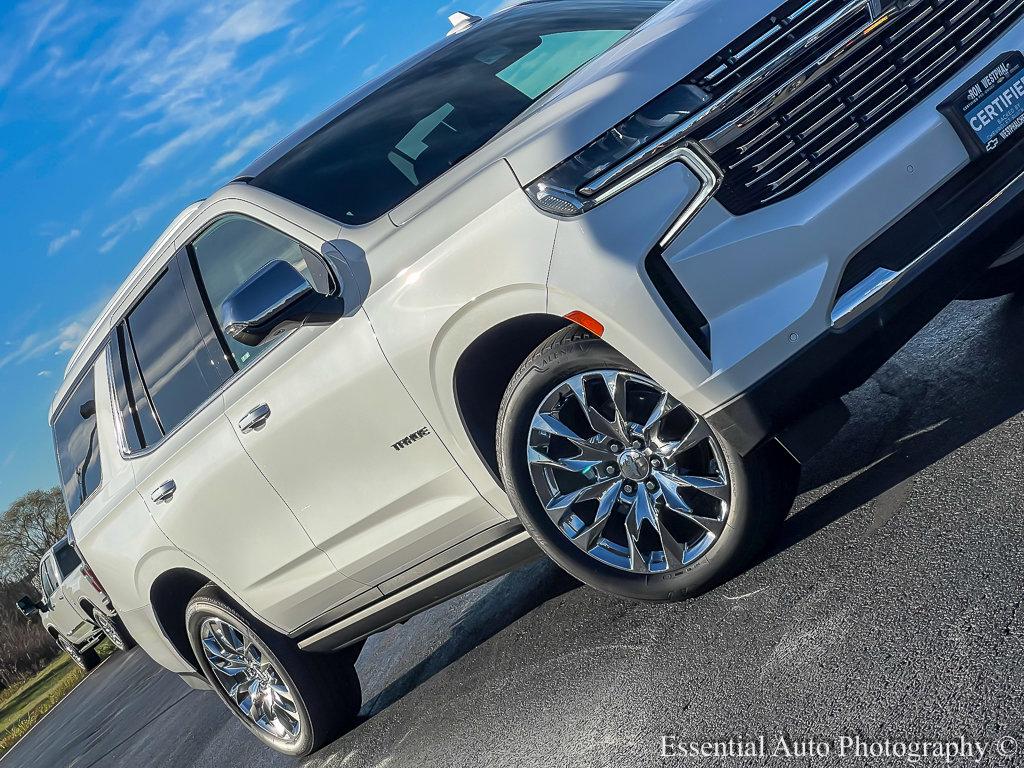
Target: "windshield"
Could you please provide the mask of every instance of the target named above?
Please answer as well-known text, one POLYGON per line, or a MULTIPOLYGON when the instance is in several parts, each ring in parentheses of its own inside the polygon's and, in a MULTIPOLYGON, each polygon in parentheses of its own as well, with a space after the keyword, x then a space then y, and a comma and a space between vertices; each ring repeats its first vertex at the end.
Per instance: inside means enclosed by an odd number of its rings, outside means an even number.
POLYGON ((544 94, 577 69, 604 52, 666 4, 662 2, 620 2, 553 0, 515 8, 461 35, 373 93, 293 149, 253 179, 251 184, 282 196, 344 224, 357 225, 377 219, 490 140, 544 94))

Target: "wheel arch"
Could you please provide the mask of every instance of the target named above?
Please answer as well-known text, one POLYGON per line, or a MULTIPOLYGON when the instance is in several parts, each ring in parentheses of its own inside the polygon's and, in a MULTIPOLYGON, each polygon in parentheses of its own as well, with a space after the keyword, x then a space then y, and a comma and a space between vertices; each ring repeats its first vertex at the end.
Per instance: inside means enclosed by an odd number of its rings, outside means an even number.
POLYGON ((152 610, 161 631, 181 657, 199 673, 200 668, 187 636, 185 614, 188 603, 199 590, 213 582, 206 576, 196 571, 185 568, 176 568, 163 573, 155 579, 150 589, 150 598, 152 610))
POLYGON ((572 321, 559 316, 543 313, 532 313, 507 318, 479 334, 462 352, 456 362, 453 373, 453 384, 456 409, 463 428, 472 446, 499 486, 503 485, 499 474, 495 441, 500 403, 516 371, 535 349, 553 334, 571 325, 572 321))

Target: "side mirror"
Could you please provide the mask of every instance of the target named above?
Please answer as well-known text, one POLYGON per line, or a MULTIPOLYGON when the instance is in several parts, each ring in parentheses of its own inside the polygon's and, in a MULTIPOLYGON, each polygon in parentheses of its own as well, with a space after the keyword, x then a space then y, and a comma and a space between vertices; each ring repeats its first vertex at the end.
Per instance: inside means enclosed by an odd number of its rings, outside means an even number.
POLYGON ((221 316, 225 331, 233 338, 244 345, 256 347, 289 325, 301 322, 312 307, 312 302, 307 300, 315 296, 313 288, 291 264, 282 260, 275 260, 264 266, 225 299, 221 307, 221 316))
POLYGON ((27 596, 23 596, 17 601, 16 605, 19 611, 27 618, 31 618, 39 613, 40 605, 27 596))

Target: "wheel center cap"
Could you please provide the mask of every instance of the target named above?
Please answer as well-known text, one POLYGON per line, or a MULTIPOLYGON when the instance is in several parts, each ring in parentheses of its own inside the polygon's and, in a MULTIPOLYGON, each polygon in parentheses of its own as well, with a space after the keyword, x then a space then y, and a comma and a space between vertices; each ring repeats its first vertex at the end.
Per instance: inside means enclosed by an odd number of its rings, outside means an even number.
POLYGON ((650 471, 650 460, 639 451, 635 449, 630 449, 625 451, 618 457, 618 461, 622 476, 626 479, 634 482, 638 482, 646 479, 650 471))

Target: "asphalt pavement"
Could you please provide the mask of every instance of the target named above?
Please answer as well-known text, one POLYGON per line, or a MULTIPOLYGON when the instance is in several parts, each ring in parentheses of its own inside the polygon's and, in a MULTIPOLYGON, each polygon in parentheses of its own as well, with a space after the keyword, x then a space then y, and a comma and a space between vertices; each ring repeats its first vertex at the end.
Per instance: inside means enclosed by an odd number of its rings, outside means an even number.
MULTIPOLYGON (((431 768, 435 766, 903 765, 899 743, 929 741, 983 742, 984 758, 953 758, 951 765, 1011 765, 1024 759, 1022 569, 1024 565, 1024 301, 1009 299, 953 304, 848 400, 854 418, 805 470, 801 495, 771 552, 742 575, 696 600, 667 606, 625 602, 580 586, 547 562, 538 562, 431 610, 370 640, 358 660, 364 693, 363 721, 349 733, 305 762, 311 768, 431 768), (767 757, 683 757, 670 745, 709 742, 721 752, 764 737, 767 757), (830 748, 829 757, 770 757, 782 737, 791 750, 830 748), (889 739, 889 757, 838 758, 845 737, 848 751, 878 749, 889 739)), ((113 656, 5 757, 1 768, 87 768, 291 766, 298 764, 263 747, 209 693, 195 692, 137 651, 113 656)), ((926 758, 921 765, 946 764, 942 758, 926 758)))

